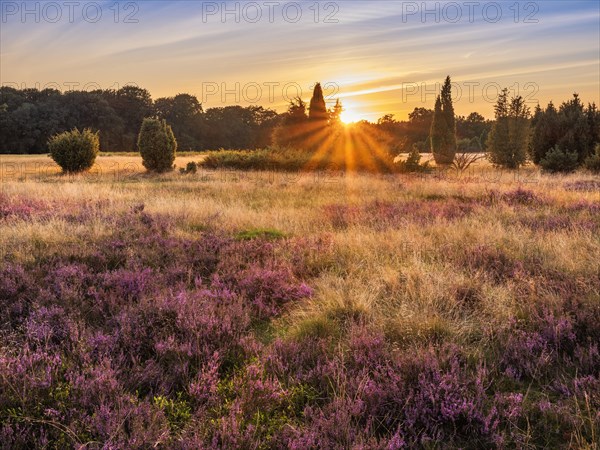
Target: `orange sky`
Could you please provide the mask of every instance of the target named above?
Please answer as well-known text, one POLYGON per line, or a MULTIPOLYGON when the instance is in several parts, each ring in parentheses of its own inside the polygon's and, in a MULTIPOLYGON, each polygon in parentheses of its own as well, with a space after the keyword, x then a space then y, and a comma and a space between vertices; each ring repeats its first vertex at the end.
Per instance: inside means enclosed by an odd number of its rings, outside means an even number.
POLYGON ((462 2, 428 2, 422 11, 421 2, 387 1, 345 2, 300 2, 301 18, 296 21, 298 8, 281 1, 271 11, 263 6, 259 20, 247 2, 133 2, 137 8, 126 9, 126 3, 100 2, 102 15, 99 20, 90 11, 68 11, 63 5, 59 21, 51 9, 26 12, 7 9, 3 1, 0 37, 0 83, 17 87, 110 88, 132 83, 148 89, 155 98, 185 92, 197 95, 206 108, 234 104, 258 104, 284 111, 287 98, 300 94, 308 101, 314 81, 324 83, 328 100, 342 99, 348 118, 375 120, 388 112, 403 120, 416 107, 433 107, 437 86, 449 73, 455 83, 455 112, 465 115, 474 110, 490 118, 498 89, 504 86, 525 97, 532 108, 537 102, 564 101, 576 90, 585 101, 600 101, 600 2, 536 2, 537 10, 524 1, 514 10, 514 2, 501 2, 500 18, 485 2, 471 12, 462 2))

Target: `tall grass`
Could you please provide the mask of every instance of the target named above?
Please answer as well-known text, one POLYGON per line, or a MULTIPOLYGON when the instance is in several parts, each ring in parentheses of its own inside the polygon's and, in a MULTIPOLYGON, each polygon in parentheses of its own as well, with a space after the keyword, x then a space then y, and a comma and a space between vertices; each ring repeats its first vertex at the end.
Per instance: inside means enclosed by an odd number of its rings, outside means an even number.
POLYGON ((599 445, 600 371, 600 291, 600 180, 595 176, 496 173, 460 178, 352 173, 336 178, 313 173, 208 173, 144 176, 142 168, 115 177, 108 168, 118 157, 99 158, 103 171, 95 178, 25 171, 18 177, 4 178, 0 195, 0 301, 4 314, 0 322, 0 441, 5 447, 142 446, 205 448, 399 448, 430 447, 479 448, 594 448, 599 445))

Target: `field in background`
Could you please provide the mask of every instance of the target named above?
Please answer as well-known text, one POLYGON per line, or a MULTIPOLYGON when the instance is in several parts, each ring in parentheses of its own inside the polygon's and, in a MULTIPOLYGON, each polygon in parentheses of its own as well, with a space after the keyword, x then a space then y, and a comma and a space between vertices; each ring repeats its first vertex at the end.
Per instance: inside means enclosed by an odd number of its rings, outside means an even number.
MULTIPOLYGON (((46 156, 1 156, 0 200, 0 300, 3 309, 0 380, 4 426, 3 439, 49 435, 66 443, 111 442, 117 445, 147 444, 183 442, 190 446, 234 446, 247 441, 263 447, 330 448, 357 445, 386 448, 440 443, 458 446, 593 447, 599 443, 600 409, 600 178, 589 175, 547 176, 532 168, 519 173, 498 171, 483 163, 465 174, 385 175, 211 171, 188 174, 146 175, 137 156, 99 156, 97 173, 62 177, 46 156)), ((178 168, 203 156, 178 157, 178 168)))

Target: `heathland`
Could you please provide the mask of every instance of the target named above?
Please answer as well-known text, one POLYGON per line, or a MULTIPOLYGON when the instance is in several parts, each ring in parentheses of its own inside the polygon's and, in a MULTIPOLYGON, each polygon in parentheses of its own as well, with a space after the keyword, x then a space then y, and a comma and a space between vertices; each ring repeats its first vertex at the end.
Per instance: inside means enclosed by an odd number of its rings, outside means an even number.
MULTIPOLYGON (((411 174, 199 170, 195 173, 146 174, 139 156, 100 155, 90 173, 63 176, 47 156, 0 156, 0 308, 0 448, 26 448, 31 446, 105 448, 387 448, 419 447, 506 448, 597 448, 600 438, 600 179, 592 174, 547 175, 528 165, 517 172, 497 170, 481 160, 464 173, 450 170, 411 174)), ((203 156, 179 156, 174 163, 181 168, 203 156)))

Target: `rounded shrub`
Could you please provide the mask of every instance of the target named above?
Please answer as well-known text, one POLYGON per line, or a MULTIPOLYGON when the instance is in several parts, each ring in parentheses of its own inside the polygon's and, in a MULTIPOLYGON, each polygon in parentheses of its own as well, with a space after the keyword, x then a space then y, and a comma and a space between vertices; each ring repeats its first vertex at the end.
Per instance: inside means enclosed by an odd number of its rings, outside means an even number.
POLYGON ((565 173, 569 173, 575 171, 578 166, 578 156, 576 152, 564 151, 557 146, 555 146, 546 153, 545 157, 541 159, 539 163, 543 170, 552 173, 556 173, 560 172, 565 173))
POLYGON ((142 157, 144 166, 147 170, 160 173, 172 170, 177 147, 177 142, 170 126, 163 120, 152 118, 147 118, 143 121, 138 138, 138 148, 142 157))
POLYGON ((95 133, 86 128, 82 133, 76 128, 71 131, 67 131, 56 135, 50 138, 48 142, 48 146, 51 158, 61 167, 64 172, 73 173, 82 172, 88 170, 93 166, 99 151, 99 137, 97 132, 95 133))

